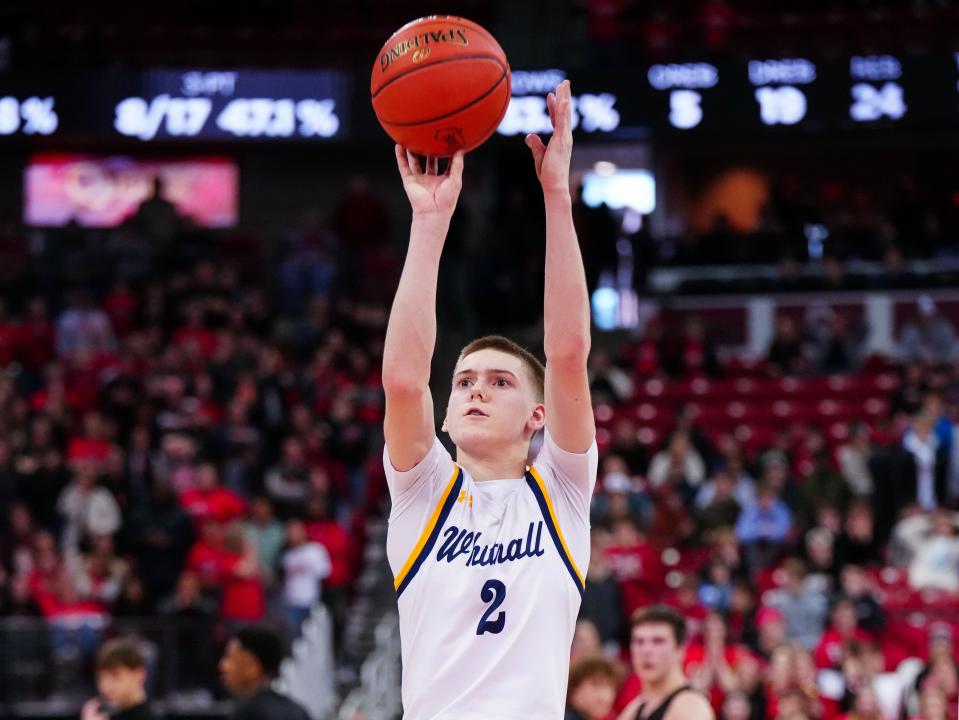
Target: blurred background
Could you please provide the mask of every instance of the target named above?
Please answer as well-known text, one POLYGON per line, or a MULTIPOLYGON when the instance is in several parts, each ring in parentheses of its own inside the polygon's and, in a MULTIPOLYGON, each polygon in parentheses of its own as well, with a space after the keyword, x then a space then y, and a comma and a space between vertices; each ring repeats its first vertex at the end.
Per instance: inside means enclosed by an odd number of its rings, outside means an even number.
POLYGON ((456 352, 477 334, 502 332, 539 351, 542 338, 543 206, 522 135, 549 130, 544 94, 570 77, 575 101, 574 211, 592 298, 594 330, 591 376, 601 458, 593 515, 593 553, 572 659, 580 683, 597 655, 613 663, 614 706, 577 711, 599 720, 639 692, 626 654, 627 617, 639 607, 662 600, 683 610, 691 627, 687 672, 728 720, 956 717, 959 698, 955 633, 959 631, 959 282, 959 8, 950 0, 689 0, 449 1, 441 8, 413 1, 147 0, 136 3, 7 0, 0 8, 0 714, 19 717, 73 717, 93 689, 92 659, 104 639, 133 634, 148 657, 150 695, 167 717, 224 717, 232 708, 215 669, 225 638, 240 623, 266 620, 292 643, 280 682, 318 718, 399 718, 399 650, 392 583, 384 552, 387 497, 382 467, 380 364, 386 318, 404 255, 409 216, 389 141, 371 113, 367 81, 379 47, 405 21, 440 10, 479 21, 499 39, 512 65, 513 99, 496 135, 466 160, 466 182, 443 259, 433 388, 442 409, 456 352), (304 568, 292 560, 308 544, 320 545, 329 560, 304 568))

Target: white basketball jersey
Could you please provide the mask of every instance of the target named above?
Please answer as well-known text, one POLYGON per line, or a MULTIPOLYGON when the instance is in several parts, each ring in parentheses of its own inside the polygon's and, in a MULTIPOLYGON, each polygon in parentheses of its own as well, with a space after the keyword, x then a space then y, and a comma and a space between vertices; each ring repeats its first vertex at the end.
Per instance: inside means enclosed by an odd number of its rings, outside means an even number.
POLYGON ((595 442, 586 454, 570 454, 557 447, 547 433, 540 454, 523 478, 476 482, 455 463, 437 438, 427 456, 409 472, 397 473, 384 453, 384 462, 393 503, 386 540, 398 598, 403 668, 402 693, 405 720, 561 720, 564 714, 570 649, 590 557, 589 507, 597 471, 597 450, 595 442))

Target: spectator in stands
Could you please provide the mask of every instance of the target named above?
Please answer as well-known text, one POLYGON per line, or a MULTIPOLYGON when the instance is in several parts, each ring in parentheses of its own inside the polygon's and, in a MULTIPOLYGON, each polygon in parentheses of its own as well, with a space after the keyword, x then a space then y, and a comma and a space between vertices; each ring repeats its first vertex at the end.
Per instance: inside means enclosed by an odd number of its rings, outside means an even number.
POLYGON ((853 696, 851 709, 848 713, 838 716, 837 720, 885 720, 876 692, 870 684, 865 684, 858 689, 853 696))
POLYGON ((618 455, 609 455, 603 463, 603 472, 598 486, 600 491, 594 495, 592 506, 593 517, 599 522, 612 526, 618 519, 631 518, 644 523, 650 518, 651 510, 649 499, 637 489, 637 483, 629 473, 629 469, 618 455))
POLYGON ((874 515, 871 503, 867 499, 853 501, 850 505, 835 551, 837 564, 841 567, 847 564, 866 566, 874 565, 880 561, 878 540, 874 530, 874 515))
POLYGON ((706 696, 714 707, 721 707, 725 695, 739 688, 739 681, 734 670, 744 655, 751 654, 744 646, 728 643, 728 627, 722 614, 712 610, 704 619, 701 636, 688 645, 685 655, 684 669, 692 685, 706 696))
POLYGON ((98 486, 95 466, 92 461, 85 460, 73 462, 73 478, 70 484, 65 487, 57 502, 57 510, 63 520, 62 544, 66 553, 73 554, 78 552, 79 543, 88 535, 113 535, 120 527, 121 519, 119 506, 111 493, 104 488, 98 486))
POLYGON ((302 625, 321 598, 321 582, 330 575, 331 567, 330 556, 321 544, 309 540, 305 523, 299 519, 291 519, 286 523, 287 547, 283 554, 281 562, 284 575, 283 599, 287 633, 290 641, 294 640, 299 636, 302 625))
POLYGON ((798 522, 800 527, 807 528, 814 522, 818 505, 828 505, 836 508, 841 512, 845 511, 851 495, 848 485, 844 478, 833 469, 828 452, 824 449, 818 449, 812 457, 812 467, 800 483, 799 492, 798 522))
POLYGON ((835 544, 835 537, 831 531, 821 526, 810 528, 804 538, 804 550, 807 574, 804 584, 808 591, 826 594, 830 593, 837 587, 839 567, 836 561, 834 550, 835 544))
POLYGON ((736 523, 736 534, 744 549, 748 566, 754 571, 766 567, 779 555, 792 530, 792 513, 771 486, 761 483, 757 489, 755 502, 744 507, 736 523))
POLYGON ((781 567, 782 581, 779 588, 769 593, 767 604, 778 611, 785 622, 785 638, 788 642, 797 643, 808 649, 814 648, 820 639, 828 610, 827 599, 823 594, 808 590, 805 585, 807 576, 805 564, 799 558, 788 558, 781 567))
POLYGON ((594 404, 607 403, 621 403, 627 400, 632 396, 634 389, 634 379, 622 369, 612 363, 610 356, 607 352, 599 349, 592 352, 589 359, 589 375, 591 396, 594 404))
POLYGON ((217 563, 218 579, 222 589, 220 612, 222 619, 229 621, 253 622, 261 620, 266 612, 265 584, 263 572, 259 565, 256 548, 244 538, 242 526, 237 523, 227 528, 223 536, 222 544, 218 551, 217 563))
POLYGON ((68 360, 76 359, 84 354, 95 357, 114 352, 116 347, 116 339, 108 316, 103 310, 93 304, 93 299, 88 290, 78 289, 71 293, 69 305, 58 318, 56 324, 56 352, 59 357, 68 360))
POLYGON ((927 295, 922 295, 917 302, 915 316, 902 327, 899 337, 899 358, 902 363, 909 363, 917 360, 937 365, 945 365, 954 361, 959 353, 956 333, 950 321, 940 313, 933 299, 927 295))
POLYGON ((943 509, 939 509, 929 514, 916 514, 905 518, 898 523, 894 531, 894 538, 908 553, 909 584, 916 589, 936 588, 955 592, 959 590, 959 514, 943 509))
POLYGON ((867 632, 876 633, 882 630, 885 622, 884 614, 871 580, 861 567, 850 564, 842 567, 840 593, 851 600, 855 607, 858 626, 867 632))
POLYGON ((910 716, 910 720, 950 720, 951 716, 948 713, 948 704, 945 694, 936 688, 931 686, 925 689, 919 694, 918 707, 918 714, 910 716))
POLYGON ((147 674, 146 663, 135 639, 117 638, 104 643, 98 652, 96 667, 97 684, 99 696, 89 700, 84 704, 81 714, 81 720, 106 720, 110 718, 117 720, 152 720, 155 716, 147 704, 146 683, 147 674))
POLYGON ((840 473, 847 483, 852 494, 856 497, 868 497, 872 495, 875 486, 870 465, 873 454, 870 428, 866 423, 861 421, 850 422, 847 441, 840 446, 837 452, 837 457, 840 473))
POLYGON ((89 552, 79 555, 67 556, 67 569, 71 574, 71 579, 81 597, 101 603, 106 606, 111 606, 119 596, 130 571, 128 563, 115 555, 112 535, 92 535, 82 544, 89 547, 89 552))
POLYGON ((804 368, 804 363, 802 343, 795 321, 789 315, 778 315, 775 330, 771 344, 767 353, 767 363, 773 372, 784 375, 796 375, 802 373, 804 368))
POLYGON ((281 554, 285 540, 285 534, 283 526, 274 516, 272 505, 267 497, 261 496, 253 498, 250 503, 249 519, 245 524, 245 537, 256 548, 259 565, 263 570, 268 587, 274 584, 281 554))
POLYGON ((818 668, 838 668, 842 666, 845 650, 852 641, 866 643, 870 641, 870 635, 858 627, 858 621, 855 603, 850 599, 840 595, 833 603, 830 613, 830 623, 823 633, 815 652, 815 661, 818 668))
POLYGON ((654 487, 667 485, 678 488, 684 495, 693 495, 705 479, 705 465, 702 458, 690 442, 690 438, 686 433, 676 432, 670 439, 667 446, 653 457, 647 473, 649 483, 654 487))
POLYGON ((624 612, 620 585, 613 573, 605 552, 611 540, 609 533, 595 527, 591 533, 591 551, 585 586, 579 613, 579 617, 592 622, 598 633, 603 646, 618 648, 624 636, 626 612, 624 612))
POLYGON ((246 627, 235 632, 228 642, 219 666, 223 684, 241 701, 231 717, 235 720, 257 720, 261 718, 284 720, 308 720, 309 716, 303 708, 286 696, 278 693, 272 689, 272 683, 279 673, 285 650, 280 636, 264 627, 246 627))
POLYGON ((699 376, 716 377, 719 373, 719 364, 714 347, 707 337, 702 319, 696 315, 691 314, 686 316, 683 327, 683 335, 676 347, 674 355, 669 361, 675 375, 682 377, 699 376))
POLYGON ((704 533, 720 527, 735 526, 742 507, 734 495, 735 488, 733 480, 727 470, 719 470, 712 479, 703 485, 696 497, 696 504, 700 508, 697 517, 700 529, 704 533))
POLYGON ((164 481, 154 482, 152 494, 148 506, 134 508, 128 517, 124 535, 127 537, 148 592, 152 597, 163 597, 173 590, 181 570, 184 566, 195 536, 194 526, 189 516, 179 505, 171 486, 164 481))
POLYGON ((624 617, 628 617, 639 608, 658 601, 666 572, 659 552, 641 532, 636 522, 630 518, 620 518, 613 524, 611 536, 604 552, 606 560, 621 589, 624 617))
POLYGON ((921 405, 911 419, 910 425, 903 434, 902 445, 912 456, 915 471, 902 483, 905 487, 899 492, 906 493, 904 500, 909 503, 916 503, 923 511, 930 511, 946 503, 948 498, 948 451, 937 432, 937 426, 942 416, 942 401, 939 395, 933 392, 929 392, 924 395, 921 405))
POLYGON ((569 676, 565 720, 607 720, 612 710, 620 680, 619 672, 615 664, 602 657, 584 657, 571 666, 569 676))
POLYGON ((759 716, 754 715, 750 700, 749 695, 741 690, 737 689, 727 694, 724 699, 718 716, 720 720, 759 720, 759 716))
POLYGON ((193 518, 197 526, 208 520, 223 523, 229 523, 245 516, 247 511, 246 501, 234 492, 221 486, 217 468, 213 463, 205 462, 196 467, 195 478, 195 486, 180 495, 180 504, 193 518))
POLYGON ((731 569, 725 563, 713 561, 708 564, 703 573, 704 577, 699 589, 699 599, 704 606, 725 613, 729 607, 733 590, 731 569))
POLYGON ((184 571, 178 579, 174 593, 159 603, 158 612, 174 633, 177 662, 176 675, 178 688, 189 690, 203 688, 208 693, 213 681, 211 669, 215 662, 215 649, 211 636, 218 610, 217 602, 204 594, 198 576, 190 571, 184 571))
POLYGON ((640 442, 638 436, 638 428, 635 421, 627 417, 617 418, 612 428, 611 437, 607 458, 614 456, 621 458, 626 464, 630 475, 635 476, 641 475, 649 465, 649 457, 646 449, 640 442))

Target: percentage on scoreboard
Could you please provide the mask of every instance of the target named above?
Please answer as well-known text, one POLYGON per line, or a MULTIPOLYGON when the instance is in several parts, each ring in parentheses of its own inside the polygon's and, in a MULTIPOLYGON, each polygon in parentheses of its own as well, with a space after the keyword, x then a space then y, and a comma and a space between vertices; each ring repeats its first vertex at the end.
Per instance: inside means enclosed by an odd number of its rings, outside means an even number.
POLYGON ((32 96, 20 101, 15 97, 8 96, 0 98, 0 135, 11 135, 19 131, 28 135, 50 135, 56 131, 60 120, 55 110, 55 101, 53 97, 44 98, 32 96))
MULTIPOLYGON (((513 96, 510 100, 504 117, 497 129, 497 133, 508 136, 520 134, 537 133, 548 134, 553 132, 545 97, 536 95, 529 96, 513 96)), ((620 115, 616 107, 617 97, 609 92, 597 94, 585 94, 571 98, 572 127, 589 133, 600 132, 611 132, 617 129, 620 123, 620 115)))

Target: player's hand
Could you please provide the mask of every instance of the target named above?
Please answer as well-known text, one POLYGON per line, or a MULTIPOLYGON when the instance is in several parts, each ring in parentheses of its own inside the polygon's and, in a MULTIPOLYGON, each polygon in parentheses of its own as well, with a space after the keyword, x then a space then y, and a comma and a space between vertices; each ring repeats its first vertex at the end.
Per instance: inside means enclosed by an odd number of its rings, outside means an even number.
POLYGON ((573 143, 570 86, 570 81, 564 80, 557 88, 556 93, 549 93, 547 97, 547 105, 553 130, 548 145, 544 145, 540 137, 534 134, 527 135, 525 139, 527 145, 531 150, 537 175, 545 192, 569 190, 569 171, 573 143))
POLYGON ((421 168, 419 159, 409 151, 397 144, 395 148, 396 160, 406 193, 410 202, 414 215, 435 215, 449 219, 455 209, 462 186, 462 176, 464 161, 464 153, 460 150, 451 159, 445 173, 438 174, 438 158, 427 158, 425 173, 421 168))
POLYGON ((81 720, 109 720, 108 716, 102 711, 100 698, 95 697, 88 700, 83 706, 81 712, 81 720))

